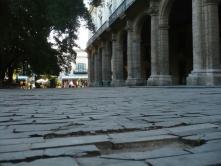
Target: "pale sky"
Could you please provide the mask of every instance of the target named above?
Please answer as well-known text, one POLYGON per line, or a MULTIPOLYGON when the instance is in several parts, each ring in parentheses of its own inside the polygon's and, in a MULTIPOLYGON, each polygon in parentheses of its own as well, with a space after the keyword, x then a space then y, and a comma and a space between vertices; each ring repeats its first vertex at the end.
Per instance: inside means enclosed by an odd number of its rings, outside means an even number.
MULTIPOLYGON (((88 38, 89 34, 88 36, 89 30, 86 28, 85 23, 86 25, 85 21, 81 21, 81 26, 78 31, 78 40, 75 42, 83 49, 87 48, 86 47, 87 42, 88 40, 88 38)), ((84 4, 85 3, 87 8, 89 8, 89 4, 88 0, 84 0, 84 4)))
POLYGON ((85 23, 84 21, 81 21, 81 25, 82 24, 78 31, 78 40, 75 42, 83 49, 87 48, 86 47, 86 46, 88 39, 88 34, 89 30, 86 28, 85 23))

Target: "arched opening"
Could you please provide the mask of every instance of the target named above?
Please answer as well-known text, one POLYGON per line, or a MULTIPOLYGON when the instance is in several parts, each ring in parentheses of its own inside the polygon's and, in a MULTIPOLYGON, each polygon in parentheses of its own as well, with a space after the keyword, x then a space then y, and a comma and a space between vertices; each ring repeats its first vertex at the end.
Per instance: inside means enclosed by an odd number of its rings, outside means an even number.
POLYGON ((123 31, 122 36, 122 49, 123 53, 122 51, 123 55, 123 76, 124 80, 127 80, 128 75, 127 62, 127 31, 123 31))
POLYGON ((193 58, 192 37, 192 0, 175 0, 172 5, 171 11, 169 17, 169 51, 170 73, 172 76, 173 80, 173 84, 179 85, 183 85, 186 84, 186 79, 188 75, 192 70, 193 66, 193 58))
POLYGON ((151 73, 151 20, 150 16, 146 16, 142 18, 140 28, 141 26, 140 35, 140 49, 141 58, 140 56, 141 64, 141 79, 146 80, 150 77, 151 73))

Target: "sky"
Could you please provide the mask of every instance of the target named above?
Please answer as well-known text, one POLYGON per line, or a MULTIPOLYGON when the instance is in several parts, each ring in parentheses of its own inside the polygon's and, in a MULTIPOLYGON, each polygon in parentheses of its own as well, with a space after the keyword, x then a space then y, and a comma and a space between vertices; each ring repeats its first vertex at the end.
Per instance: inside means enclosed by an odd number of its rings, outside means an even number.
MULTIPOLYGON (((86 47, 87 42, 88 40, 88 36, 89 30, 86 28, 85 23, 84 21, 81 21, 81 26, 78 31, 78 35, 79 39, 75 42, 83 49, 87 48, 86 47)), ((84 0, 84 2, 87 8, 89 8, 89 2, 88 0, 84 0)))
POLYGON ((86 28, 85 23, 84 21, 81 21, 81 25, 78 31, 78 40, 75 42, 83 49, 87 48, 86 47, 86 46, 88 39, 88 34, 89 30, 86 28))

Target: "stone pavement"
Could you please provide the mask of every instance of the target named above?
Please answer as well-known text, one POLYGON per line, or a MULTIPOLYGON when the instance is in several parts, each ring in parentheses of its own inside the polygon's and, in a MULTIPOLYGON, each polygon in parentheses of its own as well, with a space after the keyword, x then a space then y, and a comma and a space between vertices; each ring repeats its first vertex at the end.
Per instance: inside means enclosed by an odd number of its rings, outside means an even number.
POLYGON ((182 87, 170 88, 98 88, 76 89, 46 89, 24 90, 0 90, 0 166, 115 166, 159 166, 163 165, 174 166, 184 166, 221 165, 221 88, 186 88, 182 87))

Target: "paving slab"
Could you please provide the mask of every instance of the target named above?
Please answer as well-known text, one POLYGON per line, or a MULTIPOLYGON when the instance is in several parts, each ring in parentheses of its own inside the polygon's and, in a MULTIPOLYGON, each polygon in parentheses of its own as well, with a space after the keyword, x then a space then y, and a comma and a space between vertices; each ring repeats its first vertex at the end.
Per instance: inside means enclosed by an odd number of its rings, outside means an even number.
POLYGON ((43 150, 38 150, 32 151, 28 150, 30 151, 24 151, 14 152, 4 153, 0 153, 0 162, 7 161, 14 161, 21 160, 21 161, 23 160, 24 161, 29 158, 39 158, 37 157, 41 158, 43 156, 44 152, 43 150))
POLYGON ((190 152, 185 151, 181 148, 175 146, 173 147, 164 147, 152 150, 145 151, 139 152, 134 152, 122 153, 106 155, 102 155, 101 157, 103 158, 110 159, 127 160, 143 160, 147 159, 160 158, 173 156, 177 156, 186 154, 190 154, 190 152))
POLYGON ((153 159, 147 160, 147 164, 148 163, 154 166, 185 166, 189 165, 198 166, 218 165, 220 165, 221 161, 221 151, 217 151, 213 152, 210 152, 193 154, 180 156, 167 157, 165 158, 153 159))
POLYGON ((76 146, 61 148, 53 148, 44 150, 44 155, 51 157, 62 156, 67 156, 80 157, 90 155, 99 155, 100 153, 99 149, 94 145, 85 145, 83 146, 76 146))
POLYGON ((121 160, 111 159, 107 159, 96 157, 94 158, 81 158, 77 159, 77 164, 78 162, 79 166, 149 166, 143 161, 139 161, 121 160))
MULTIPOLYGON (((45 162, 49 165, 58 159, 64 159, 68 163, 78 164, 78 166, 121 165, 133 165, 144 166, 148 165, 145 160, 158 164, 164 159, 165 163, 170 163, 180 165, 179 159, 191 165, 198 164, 195 159, 199 160, 209 165, 221 163, 215 156, 221 151, 220 143, 221 137, 221 115, 220 111, 221 105, 221 87, 205 88, 178 87, 144 88, 146 87, 139 88, 117 87, 115 88, 96 88, 74 89, 45 89, 23 90, 0 90, 0 163, 15 165, 41 164, 45 162), (200 140, 205 140, 204 145, 196 144, 200 140)), ((61 165, 65 163, 62 161, 61 165)))
MULTIPOLYGON (((13 166, 78 166, 78 165, 74 159, 67 157, 62 157, 58 158, 45 159, 41 159, 31 162, 24 162, 17 164, 13 164, 13 166)), ((12 166, 12 164, 2 164, 2 166, 12 166)))
POLYGON ((174 140, 179 138, 177 136, 169 135, 156 135, 158 136, 153 136, 147 137, 149 136, 143 137, 135 137, 137 136, 129 138, 119 139, 118 138, 116 139, 111 140, 112 143, 115 144, 127 144, 136 143, 149 142, 154 141, 169 140, 174 140))
POLYGON ((105 135, 97 135, 99 136, 94 136, 76 137, 58 138, 53 139, 49 139, 47 140, 43 143, 34 143, 32 144, 31 149, 43 149, 50 148, 63 147, 72 146, 83 145, 99 143, 109 142, 109 137, 105 135))

